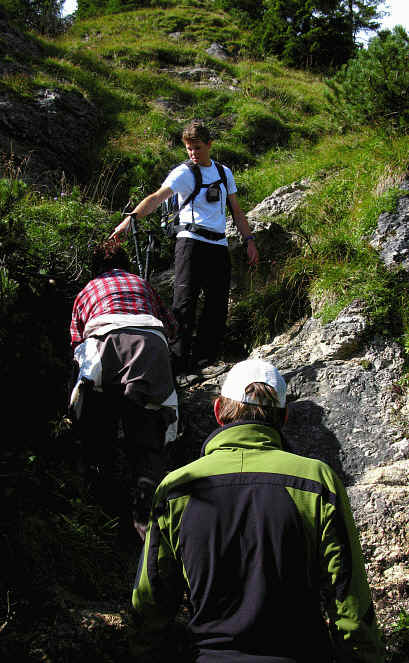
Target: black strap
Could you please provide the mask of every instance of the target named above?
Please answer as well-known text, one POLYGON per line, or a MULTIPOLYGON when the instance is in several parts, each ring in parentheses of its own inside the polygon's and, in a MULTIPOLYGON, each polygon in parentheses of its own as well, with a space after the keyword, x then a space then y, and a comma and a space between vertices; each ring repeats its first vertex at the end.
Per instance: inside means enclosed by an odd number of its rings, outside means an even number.
MULTIPOLYGON (((203 185, 202 175, 198 164, 194 164, 191 160, 188 160, 183 163, 188 166, 194 176, 195 184, 193 191, 189 195, 182 203, 179 208, 179 212, 188 204, 192 201, 192 221, 193 219, 193 202, 203 186, 207 187, 210 185, 203 185)), ((227 182, 227 177, 223 165, 216 161, 213 162, 216 167, 220 176, 221 181, 224 185, 226 190, 226 202, 234 222, 234 215, 230 201, 228 197, 227 182)))
POLYGON ((201 173, 199 165, 195 164, 190 160, 184 162, 189 168, 192 172, 194 176, 195 184, 194 188, 187 198, 183 201, 179 208, 179 212, 188 204, 193 201, 200 191, 202 187, 203 182, 201 173))
POLYGON ((222 164, 215 160, 214 164, 219 172, 220 178, 224 185, 226 190, 226 202, 233 220, 234 222, 234 218, 233 209, 231 203, 229 199, 229 193, 227 190, 227 179, 226 172, 223 167, 222 164))
POLYGON ((220 178, 226 189, 226 195, 227 193, 227 178, 225 170, 223 166, 218 162, 214 161, 214 163, 219 173, 220 177, 220 178))
POLYGON ((225 170, 223 166, 223 165, 218 162, 215 161, 214 163, 219 173, 221 180, 224 185, 226 189, 226 202, 234 222, 234 216, 232 208, 231 203, 228 197, 227 182, 227 178, 225 170))
POLYGON ((202 236, 207 239, 214 241, 218 241, 225 238, 225 233, 219 233, 210 230, 206 228, 199 227, 194 224, 188 224, 183 226, 183 230, 187 230, 195 234, 202 236))

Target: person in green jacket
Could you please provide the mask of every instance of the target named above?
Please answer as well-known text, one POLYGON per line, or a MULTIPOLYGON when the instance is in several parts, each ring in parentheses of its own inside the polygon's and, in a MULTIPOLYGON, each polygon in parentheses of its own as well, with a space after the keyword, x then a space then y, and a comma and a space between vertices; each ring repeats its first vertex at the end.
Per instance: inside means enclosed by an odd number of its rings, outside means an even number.
POLYGON ((357 532, 346 491, 337 475, 326 463, 285 451, 280 430, 287 418, 286 383, 278 370, 268 362, 255 359, 238 363, 229 372, 213 408, 219 427, 205 442, 199 459, 168 474, 157 489, 132 596, 134 626, 132 648, 136 657, 153 650, 179 610, 185 590, 190 597, 191 615, 187 628, 192 639, 191 660, 200 663, 383 663, 384 657, 357 532))

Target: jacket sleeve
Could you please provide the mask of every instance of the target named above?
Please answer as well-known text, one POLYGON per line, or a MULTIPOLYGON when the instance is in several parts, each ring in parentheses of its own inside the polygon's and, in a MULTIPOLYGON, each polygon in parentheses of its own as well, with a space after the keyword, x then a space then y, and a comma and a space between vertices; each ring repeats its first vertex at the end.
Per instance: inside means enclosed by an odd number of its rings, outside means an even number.
POLYGON ((323 594, 337 663, 384 663, 384 650, 378 630, 371 596, 366 574, 363 557, 357 531, 345 489, 338 477, 334 476, 335 484, 335 493, 330 492, 330 498, 323 506, 321 537, 321 567, 323 594))
POLYGON ((185 585, 182 564, 177 557, 178 539, 177 528, 170 526, 169 507, 165 506, 166 513, 152 518, 150 522, 143 550, 142 550, 132 596, 132 601, 134 628, 131 634, 131 648, 133 656, 139 656, 155 649, 159 641, 164 634, 167 626, 174 618, 181 604, 185 585), (172 532, 172 541, 169 533, 172 532))

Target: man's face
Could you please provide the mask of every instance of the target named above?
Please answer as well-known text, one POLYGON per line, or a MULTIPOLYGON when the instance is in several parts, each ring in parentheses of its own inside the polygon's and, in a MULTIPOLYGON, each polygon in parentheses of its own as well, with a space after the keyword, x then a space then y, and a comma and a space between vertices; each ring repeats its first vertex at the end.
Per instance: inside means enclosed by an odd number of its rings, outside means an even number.
POLYGON ((211 142, 207 143, 204 142, 200 139, 196 139, 194 140, 189 140, 185 141, 185 145, 189 158, 194 164, 198 164, 202 166, 210 166, 211 164, 210 154, 211 142))

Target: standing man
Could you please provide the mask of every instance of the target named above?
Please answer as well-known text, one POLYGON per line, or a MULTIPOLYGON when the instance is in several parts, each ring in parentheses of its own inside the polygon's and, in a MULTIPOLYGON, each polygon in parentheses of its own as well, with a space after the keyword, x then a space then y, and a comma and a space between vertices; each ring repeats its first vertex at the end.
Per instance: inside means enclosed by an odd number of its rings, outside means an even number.
POLYGON ((71 412, 79 430, 86 468, 95 467, 99 478, 99 494, 108 512, 112 512, 116 491, 112 489, 113 470, 118 440, 118 423, 121 418, 123 429, 123 448, 135 489, 135 527, 143 538, 154 490, 165 473, 163 450, 165 443, 176 438, 178 406, 173 380, 167 341, 175 336, 176 322, 172 314, 166 310, 156 292, 149 283, 130 272, 128 257, 117 240, 107 240, 95 248, 92 258, 92 269, 94 277, 78 294, 74 303, 70 330, 75 362, 78 368, 78 377, 71 396, 71 412))
POLYGON ((134 653, 138 655, 152 648, 176 614, 185 590, 190 593, 191 615, 188 627, 192 640, 192 662, 205 663, 383 663, 384 659, 358 537, 345 489, 334 471, 325 463, 284 451, 280 430, 287 417, 285 380, 272 364, 258 359, 238 363, 229 372, 213 408, 219 427, 205 442, 199 459, 168 474, 157 490, 133 593, 134 623, 134 653))
MULTIPOLYGON (((226 185, 222 180, 218 168, 210 156, 212 142, 209 131, 201 122, 194 121, 184 129, 182 136, 190 161, 189 165, 184 163, 172 170, 159 190, 148 196, 136 206, 132 214, 142 218, 154 211, 163 202, 174 194, 178 194, 180 214, 180 224, 175 247, 175 277, 173 311, 179 325, 179 332, 171 346, 176 374, 208 365, 216 359, 225 330, 230 282, 230 261, 226 236, 226 217, 225 208, 228 200, 236 225, 246 245, 250 266, 258 263, 258 252, 246 218, 238 203, 236 185, 230 169, 223 165, 226 185), (198 297, 201 290, 204 295, 203 311, 197 326, 196 344, 192 347, 198 297), (194 169, 198 169, 202 185, 193 199, 188 200, 195 190, 196 180, 194 169)), ((129 229, 131 217, 127 216, 115 229, 111 237, 129 229)))

